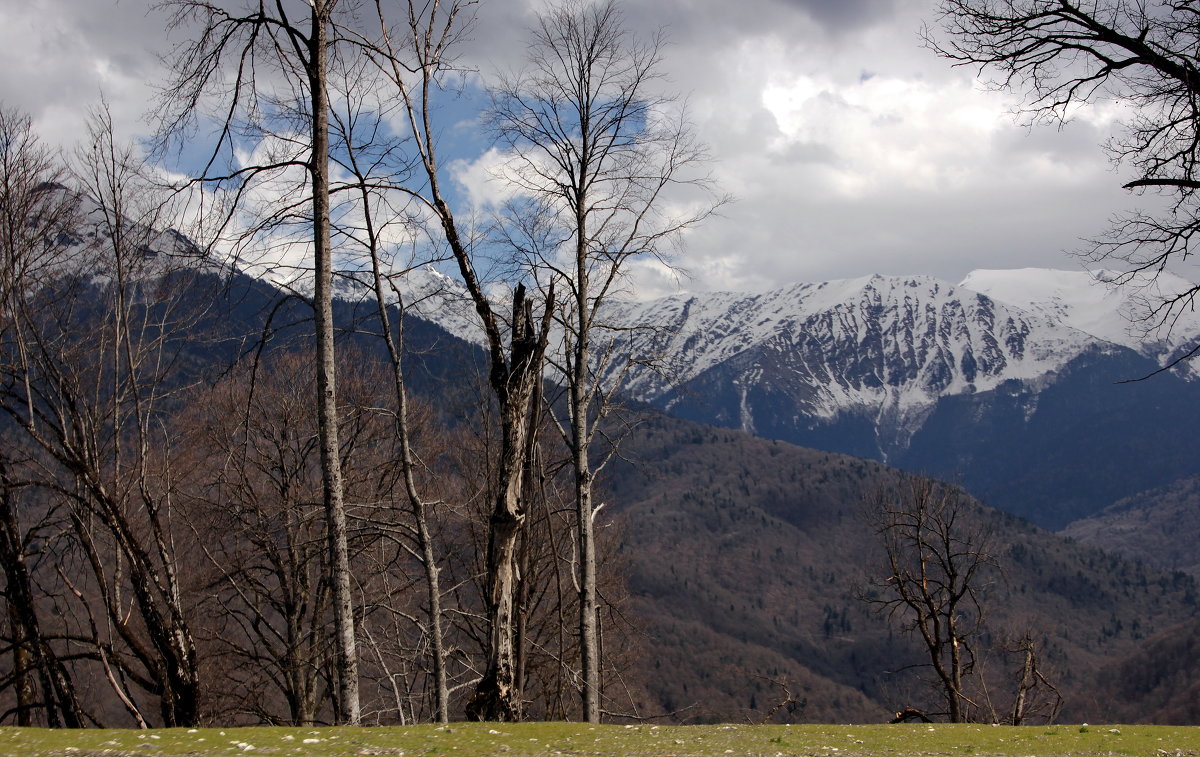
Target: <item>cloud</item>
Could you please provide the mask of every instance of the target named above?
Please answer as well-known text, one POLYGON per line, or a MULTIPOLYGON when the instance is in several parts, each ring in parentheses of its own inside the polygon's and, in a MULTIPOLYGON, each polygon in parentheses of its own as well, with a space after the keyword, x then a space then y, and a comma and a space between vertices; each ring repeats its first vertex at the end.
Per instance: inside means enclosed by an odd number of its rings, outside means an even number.
POLYGON ((851 29, 879 23, 893 14, 895 3, 891 0, 780 0, 781 5, 799 8, 819 22, 826 28, 835 32, 845 29, 851 29))
POLYGON ((843 4, 780 0, 776 3, 752 3, 740 21, 710 3, 683 27, 667 55, 675 86, 689 95, 697 132, 712 145, 718 177, 739 201, 690 240, 684 263, 693 273, 688 289, 765 288, 786 281, 858 276, 868 273, 927 273, 956 280, 975 267, 1019 265, 1078 266, 1066 252, 1080 247, 1079 237, 1101 233, 1108 215, 1126 201, 1100 147, 1115 114, 1102 108, 1083 112, 1063 130, 1024 127, 1012 114, 1016 97, 988 90, 963 69, 954 69, 919 45, 919 29, 931 15, 932 2, 860 2, 843 4))
MULTIPOLYGON (((683 285, 692 290, 769 287, 787 281, 859 276, 868 273, 928 273, 955 281, 973 268, 1030 265, 1077 266, 1063 251, 1079 248, 1078 239, 1102 233, 1107 217, 1130 203, 1099 145, 1122 114, 1113 105, 1084 109, 1065 128, 1027 127, 1011 114, 1019 98, 984 89, 968 70, 953 68, 920 45, 921 24, 933 21, 934 0, 720 0, 625 1, 623 8, 629 27, 641 35, 664 27, 670 42, 664 51, 665 86, 685 98, 697 135, 711 147, 714 175, 739 201, 687 236, 683 264, 694 276, 683 285)), ((163 44, 165 18, 130 0, 39 0, 0 9, 0 89, 7 104, 29 111, 48 142, 69 143, 81 132, 85 107, 105 92, 123 135, 146 134, 140 119, 164 75, 153 48, 163 44)), ((462 61, 480 72, 472 82, 521 65, 526 31, 547 0, 484 0, 462 61)), ((466 203, 480 209, 503 198, 502 191, 487 179, 499 158, 461 108, 475 101, 450 108, 441 150, 466 203)), ((672 286, 671 275, 652 263, 633 268, 631 276, 646 293, 672 286)))
POLYGON ((447 168, 461 193, 466 197, 472 212, 485 213, 497 211, 508 201, 516 197, 518 193, 514 186, 500 178, 511 161, 511 156, 492 146, 482 154, 472 159, 461 158, 451 161, 447 168))
POLYGON ((88 106, 97 104, 103 94, 109 103, 116 127, 124 135, 145 134, 142 118, 151 104, 152 82, 161 81, 161 68, 151 44, 164 38, 162 14, 148 14, 146 3, 111 0, 39 0, 35 2, 7 3, 0 12, 0 91, 7 106, 19 108, 32 116, 42 138, 52 143, 71 144, 85 132, 88 106))

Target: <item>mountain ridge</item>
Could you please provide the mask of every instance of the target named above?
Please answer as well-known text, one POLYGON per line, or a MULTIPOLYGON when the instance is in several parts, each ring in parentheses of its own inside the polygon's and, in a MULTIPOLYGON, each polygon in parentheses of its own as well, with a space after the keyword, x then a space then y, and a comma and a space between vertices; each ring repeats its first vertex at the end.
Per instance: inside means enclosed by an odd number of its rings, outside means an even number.
POLYGON ((1200 314, 1191 308, 1176 308, 1173 312, 1156 314, 1155 309, 1168 299, 1177 297, 1194 288, 1194 284, 1172 273, 1126 276, 1115 270, 1076 271, 1026 268, 1022 269, 978 269, 969 273, 959 285, 1028 311, 1042 313, 1098 338, 1133 349, 1166 365, 1183 347, 1191 347, 1200 333, 1200 314))
POLYGON ((797 380, 795 410, 811 422, 831 422, 841 414, 873 416, 882 438, 874 456, 885 460, 904 446, 942 396, 988 391, 1010 379, 1033 381, 1053 373, 1095 341, 1093 337, 1041 314, 1022 311, 932 277, 886 277, 879 275, 811 284, 798 284, 754 296, 728 293, 661 299, 639 304, 615 303, 607 316, 621 329, 641 324, 666 324, 641 344, 628 343, 626 353, 643 360, 652 355, 663 355, 663 371, 633 370, 624 387, 633 397, 671 410, 678 401, 679 388, 719 366, 738 363, 739 427, 756 430, 746 406, 749 392, 757 386, 768 392, 797 380))
MULTIPOLYGON (((749 351, 805 354, 802 360, 774 366, 801 375, 808 389, 798 406, 809 418, 828 421, 843 412, 874 410, 879 419, 899 425, 889 434, 901 448, 941 397, 989 391, 1009 380, 1047 383, 1069 362, 1089 348, 1110 346, 1134 350, 1164 366, 1200 338, 1200 314, 1181 313, 1169 333, 1129 321, 1150 295, 1181 291, 1191 283, 1170 274, 1123 288, 1111 284, 1117 273, 1028 268, 972 270, 958 285, 926 275, 896 276, 873 275, 811 283, 796 283, 759 293, 727 291, 672 295, 644 301, 608 301, 598 320, 616 331, 620 350, 638 363, 622 376, 623 391, 633 398, 670 409, 678 402, 679 388, 717 367, 735 360, 746 366, 736 382, 743 406, 747 390, 763 380, 767 372, 753 369, 749 351)), ((413 270, 405 292, 417 317, 435 322, 454 335, 478 343, 481 338, 468 310, 461 307, 462 291, 451 279, 431 268, 413 270)), ((752 415, 742 411, 736 415, 743 429, 754 431, 752 415)), ((895 451, 884 444, 875 456, 886 459, 895 451)), ((1186 366, 1176 372, 1195 379, 1195 372, 1186 366)))
POLYGON ((1139 294, 1091 283, 1096 274, 1038 269, 974 272, 965 279, 993 292, 995 297, 928 276, 870 276, 813 284, 794 284, 758 294, 722 292, 607 304, 600 318, 613 330, 596 332, 597 340, 614 338, 615 367, 631 361, 621 378, 626 395, 686 420, 747 431, 765 438, 882 461, 905 469, 959 481, 988 502, 1054 529, 1103 509, 1121 497, 1200 472, 1200 464, 1171 442, 1200 422, 1200 381, 1189 365, 1166 371, 1146 381, 1129 381, 1154 374, 1200 336, 1200 319, 1180 319, 1171 335, 1124 330, 1121 320, 1139 294), (1024 308, 1001 301, 1000 296, 1021 300, 1024 308))

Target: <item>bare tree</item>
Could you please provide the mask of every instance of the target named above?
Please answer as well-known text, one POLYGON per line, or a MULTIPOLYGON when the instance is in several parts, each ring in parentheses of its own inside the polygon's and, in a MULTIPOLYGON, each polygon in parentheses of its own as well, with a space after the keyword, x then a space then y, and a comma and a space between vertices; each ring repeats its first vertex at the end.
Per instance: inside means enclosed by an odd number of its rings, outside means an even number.
POLYGON ((179 551, 171 527, 175 490, 170 466, 173 450, 162 426, 163 415, 183 380, 175 371, 183 340, 197 314, 184 292, 188 282, 172 270, 173 237, 158 232, 163 205, 155 195, 134 152, 116 141, 106 112, 97 112, 71 181, 84 191, 78 196, 64 186, 43 186, 43 191, 76 197, 82 211, 70 228, 42 241, 41 249, 52 253, 32 276, 27 268, 12 303, 11 353, 19 359, 6 363, 0 406, 19 442, 30 451, 21 486, 36 486, 62 510, 83 570, 69 575, 56 564, 61 589, 78 600, 73 611, 88 618, 87 627, 69 629, 68 637, 86 646, 136 723, 147 724, 143 700, 129 686, 157 699, 163 725, 195 725, 199 716, 200 672, 179 569, 179 551))
POLYGON ((1019 726, 1025 724, 1032 718, 1038 718, 1047 723, 1053 722, 1062 706, 1062 698, 1057 689, 1050 681, 1041 668, 1032 634, 1027 632, 1014 641, 1005 651, 1019 655, 1020 661, 1017 669, 1015 693, 1009 718, 1010 725, 1019 726))
POLYGON ((423 181, 405 188, 438 227, 478 316, 487 347, 489 384, 496 401, 501 441, 496 468, 495 494, 491 510, 486 566, 487 662, 475 692, 467 705, 467 717, 477 720, 515 720, 521 717, 521 697, 517 686, 515 597, 519 577, 516 568, 517 547, 527 514, 523 494, 530 435, 536 432, 533 397, 542 377, 543 358, 553 313, 553 291, 543 301, 541 314, 535 314, 534 302, 524 282, 517 281, 512 293, 510 317, 506 320, 489 297, 477 268, 479 252, 470 236, 461 228, 442 188, 442 169, 437 152, 438 138, 433 111, 447 77, 458 72, 454 49, 470 25, 470 0, 411 2, 401 7, 400 18, 394 18, 382 0, 375 0, 378 30, 361 41, 400 97, 413 141, 417 170, 423 181))
POLYGON ((710 214, 718 203, 702 170, 706 155, 674 100, 660 92, 662 36, 640 41, 629 32, 616 1, 568 0, 540 14, 532 36, 526 69, 495 86, 490 121, 509 158, 499 177, 510 182, 518 195, 509 208, 506 239, 537 278, 565 283, 560 344, 550 361, 566 387, 565 418, 559 423, 573 466, 578 558, 577 578, 583 714, 588 722, 600 721, 602 704, 595 526, 600 507, 592 498, 595 479, 618 447, 610 437, 601 458, 593 461, 596 435, 607 432, 602 422, 611 413, 625 366, 613 364, 616 339, 603 320, 603 304, 621 290, 629 262, 637 257, 663 259, 669 245, 710 214), (694 190, 681 212, 668 211, 671 191, 694 190))
POLYGON ((404 327, 408 304, 403 280, 416 261, 400 261, 400 254, 421 238, 422 230, 407 207, 415 203, 403 184, 411 167, 405 140, 387 136, 386 120, 396 106, 379 95, 390 92, 375 66, 360 60, 339 69, 339 105, 332 110, 332 129, 345 149, 335 158, 345 177, 338 185, 345 192, 348 212, 342 213, 336 230, 364 260, 366 270, 353 277, 369 291, 374 313, 372 332, 382 340, 390 373, 387 383, 391 391, 390 403, 378 410, 390 417, 397 447, 396 462, 412 521, 403 525, 390 521, 393 533, 403 545, 413 544, 412 552, 423 568, 426 589, 428 649, 434 681, 434 708, 439 722, 449 722, 449 689, 438 555, 431 528, 431 511, 436 504, 418 481, 424 464, 414 447, 406 373, 404 327))
POLYGON ((391 371, 391 384, 394 404, 389 412, 394 422, 394 432, 399 446, 398 455, 403 487, 412 515, 411 534, 415 542, 417 556, 424 571, 426 590, 430 657, 432 661, 437 719, 442 723, 449 722, 449 687, 446 669, 446 645, 444 639, 442 596, 437 555, 431 531, 430 512, 434 503, 423 491, 418 481, 420 460, 414 449, 410 420, 409 399, 404 370, 404 297, 394 282, 384 276, 372 225, 368 220, 367 225, 370 240, 371 282, 377 308, 379 332, 384 342, 391 371), (388 304, 392 300, 399 306, 394 318, 388 304), (384 286, 391 288, 390 297, 384 286))
POLYGON ((190 41, 178 47, 172 61, 174 80, 167 86, 160 114, 164 136, 177 138, 193 130, 201 108, 211 99, 218 100, 217 137, 206 171, 199 179, 203 184, 228 185, 239 201, 259 179, 278 179, 290 169, 302 169, 305 180, 297 198, 288 197, 269 211, 253 230, 272 228, 300 220, 312 249, 312 300, 318 370, 315 402, 318 421, 336 624, 339 720, 355 725, 360 719, 356 644, 344 490, 339 453, 332 288, 331 189, 330 173, 329 84, 330 57, 339 40, 330 34, 345 3, 340 0, 314 0, 295 18, 282 1, 246 3, 243 13, 228 10, 224 4, 202 0, 166 0, 160 5, 173 12, 171 28, 196 32, 190 41), (247 135, 272 138, 283 144, 282 154, 248 166, 225 166, 239 146, 236 139, 247 135), (289 115, 290 130, 271 132, 277 112, 289 115))
MULTIPOLYGON (((0 376, 22 382, 21 388, 0 390, 31 399, 33 394, 22 384, 31 378, 27 372, 29 356, 25 350, 34 292, 65 256, 76 223, 77 197, 62 190, 68 176, 61 157, 39 142, 28 116, 0 106, 0 376)), ((0 562, 5 580, 4 592, 10 624, 9 646, 13 656, 11 686, 16 693, 17 725, 37 725, 36 709, 43 709, 45 725, 79 727, 85 720, 72 675, 44 633, 30 561, 33 542, 45 541, 61 526, 54 511, 38 513, 29 496, 33 482, 20 475, 24 460, 13 434, 0 455, 0 562)))
POLYGON ((173 424, 193 462, 188 467, 183 519, 195 534, 199 551, 212 569, 204 593, 212 597, 204 612, 213 670, 219 658, 230 660, 215 685, 222 690, 212 698, 232 716, 249 714, 259 722, 311 725, 325 720, 333 636, 328 617, 332 596, 324 522, 319 505, 321 488, 318 438, 310 403, 316 376, 311 356, 298 352, 276 356, 255 366, 239 365, 213 387, 194 396, 173 424), (286 706, 286 714, 275 709, 281 694, 286 706))
MULTIPOLYGON (((1089 252, 1092 259, 1121 261, 1127 268, 1117 283, 1142 282, 1193 256, 1194 234, 1200 229, 1200 68, 1200 8, 1188 0, 941 0, 938 13, 945 39, 926 34, 928 45, 953 62, 994 74, 993 86, 1027 94, 1024 110, 1036 120, 1064 121, 1081 105, 1106 100, 1130 105, 1130 116, 1106 146, 1115 161, 1133 171, 1135 178, 1124 185, 1128 189, 1155 193, 1169 199, 1169 207, 1159 214, 1135 211, 1117 219, 1107 235, 1097 241, 1089 252)), ((1170 326, 1183 310, 1192 308, 1200 286, 1148 302, 1150 327, 1170 326)))
POLYGON ((989 572, 996 567, 987 528, 975 520, 965 492, 922 476, 905 476, 894 488, 879 491, 869 505, 868 518, 883 546, 886 561, 882 577, 872 581, 875 591, 861 595, 902 629, 920 638, 945 706, 943 713, 952 722, 966 722, 972 702, 964 683, 974 671, 983 613, 981 598, 990 583, 989 572))

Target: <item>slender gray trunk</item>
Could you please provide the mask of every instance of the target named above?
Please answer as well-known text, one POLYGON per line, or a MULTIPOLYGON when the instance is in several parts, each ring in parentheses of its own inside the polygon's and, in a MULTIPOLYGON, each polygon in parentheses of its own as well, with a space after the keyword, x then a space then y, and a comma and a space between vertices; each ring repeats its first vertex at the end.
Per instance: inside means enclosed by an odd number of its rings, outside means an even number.
POLYGON ((601 715, 601 695, 600 664, 597 629, 597 610, 596 557, 592 495, 594 477, 589 463, 590 441, 589 407, 592 387, 589 374, 591 323, 585 237, 586 223, 581 212, 578 224, 576 288, 577 328, 573 370, 570 382, 572 452, 575 475, 575 489, 579 559, 579 624, 583 719, 591 723, 599 723, 601 715))
POLYGON ((313 0, 309 79, 312 109, 312 153, 310 159, 313 197, 314 297, 317 360, 318 424, 324 505, 326 509, 335 616, 338 721, 346 724, 359 725, 360 713, 356 644, 346 518, 339 446, 332 295, 332 261, 328 164, 329 132, 326 84, 327 62, 327 26, 331 1, 313 0))
POLYGON ((438 721, 442 723, 449 723, 449 695, 445 659, 439 574, 432 542, 428 527, 424 503, 414 499, 414 516, 417 522, 418 538, 425 570, 429 610, 431 654, 435 681, 435 695, 438 721))
POLYGON ((601 716, 601 699, 600 658, 597 627, 598 620, 594 526, 592 514, 592 484, 591 473, 586 468, 577 476, 576 493, 578 508, 578 536, 580 551, 580 577, 579 622, 582 682, 583 688, 583 717, 588 723, 599 723, 601 716))
MULTIPOLYGON (((445 658, 440 582, 436 551, 429 528, 428 505, 418 489, 415 476, 416 462, 413 454, 408 419, 408 399, 403 362, 404 313, 402 308, 397 326, 399 337, 393 337, 392 325, 383 284, 383 275, 379 261, 377 233, 370 209, 371 205, 365 182, 367 177, 360 175, 363 205, 366 209, 365 224, 371 259, 373 287, 382 336, 392 365, 393 387, 397 405, 396 416, 396 431, 401 450, 401 461, 404 484, 415 524, 419 551, 425 576, 428 606, 430 649, 435 687, 435 707, 439 723, 449 723, 449 694, 445 658)), ((357 172, 357 158, 352 152, 350 158, 357 172)))
POLYGON ((415 464, 408 427, 408 405, 400 350, 391 337, 390 326, 380 281, 377 261, 373 259, 376 270, 376 293, 381 315, 381 324, 393 366, 394 386, 398 404, 397 421, 405 485, 416 528, 418 545, 425 577, 428 607, 430 650, 435 686, 435 703, 438 721, 442 723, 449 723, 449 694, 446 667, 439 570, 437 563, 437 557, 428 523, 428 505, 418 492, 414 472, 415 464))

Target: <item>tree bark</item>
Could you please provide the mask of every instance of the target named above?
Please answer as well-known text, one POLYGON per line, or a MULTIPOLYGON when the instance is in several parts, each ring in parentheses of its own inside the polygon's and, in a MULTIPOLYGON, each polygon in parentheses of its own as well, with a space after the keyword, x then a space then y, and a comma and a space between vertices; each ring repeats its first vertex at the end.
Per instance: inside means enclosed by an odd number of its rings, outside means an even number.
POLYGON ((517 625, 515 612, 518 581, 517 558, 518 542, 526 515, 522 491, 524 482, 525 459, 529 435, 534 433, 532 400, 537 382, 541 381, 541 369, 551 308, 548 303, 540 329, 533 320, 532 307, 523 285, 518 285, 514 295, 510 361, 506 369, 493 365, 492 388, 498 399, 502 435, 497 477, 498 487, 490 520, 487 559, 487 595, 489 627, 488 659, 484 674, 466 708, 467 719, 486 721, 516 721, 522 718, 522 703, 517 683, 517 625))
POLYGON ((35 725, 31 712, 38 705, 33 695, 34 672, 42 691, 42 705, 46 714, 46 724, 50 727, 83 727, 83 718, 70 675, 43 638, 33 597, 32 584, 24 557, 18 521, 10 489, 6 485, 0 493, 0 556, 7 585, 6 595, 13 637, 14 670, 18 701, 18 724, 27 726, 35 725))
POLYGON ((338 718, 341 723, 359 725, 360 714, 357 656, 346 516, 339 446, 332 291, 332 257, 330 225, 329 168, 329 119, 327 97, 327 27, 334 0, 312 0, 312 29, 309 38, 309 82, 312 111, 312 150, 309 167, 313 196, 314 294, 313 305, 316 329, 318 426, 324 503, 327 517, 335 619, 338 718))
POLYGON ((586 194, 581 190, 577 206, 576 249, 576 311, 577 315, 573 372, 569 379, 570 388, 571 448, 575 478, 575 492, 579 557, 579 626, 583 719, 590 723, 599 723, 601 716, 601 663, 597 629, 597 572, 594 530, 593 487, 594 479, 589 460, 591 431, 589 413, 594 386, 590 372, 590 346, 592 326, 591 297, 587 255, 586 194))
POLYGON ((1021 641, 1024 655, 1021 673, 1019 679, 1017 693, 1014 701, 1011 719, 1011 724, 1015 726, 1023 725, 1027 695, 1034 682, 1034 650, 1032 640, 1027 636, 1021 641))

